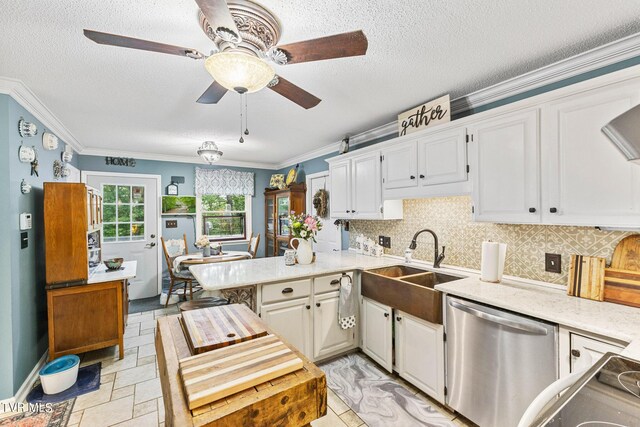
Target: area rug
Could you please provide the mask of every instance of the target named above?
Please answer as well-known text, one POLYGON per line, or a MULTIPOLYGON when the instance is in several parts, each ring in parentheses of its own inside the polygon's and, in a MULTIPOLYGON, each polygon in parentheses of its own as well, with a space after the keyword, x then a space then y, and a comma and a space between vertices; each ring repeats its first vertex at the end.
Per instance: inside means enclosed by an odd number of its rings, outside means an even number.
POLYGON ((80 395, 88 393, 99 389, 100 383, 101 363, 99 362, 94 364, 88 365, 80 368, 78 372, 78 378, 75 384, 68 389, 56 394, 45 394, 40 383, 30 391, 26 399, 28 403, 55 403, 60 402, 74 398, 80 395))
MULTIPOLYGON (((70 417, 75 399, 58 403, 32 406, 33 410, 29 410, 2 418, 0 418, 0 427, 63 427, 67 425, 70 417), (38 406, 38 410, 34 407, 38 406)), ((28 409, 26 406, 20 409, 28 409)))
POLYGON ((428 403, 413 394, 362 354, 354 353, 336 359, 320 366, 327 376, 327 386, 333 391, 370 427, 403 427, 416 426, 445 427, 456 426, 450 418, 428 403))

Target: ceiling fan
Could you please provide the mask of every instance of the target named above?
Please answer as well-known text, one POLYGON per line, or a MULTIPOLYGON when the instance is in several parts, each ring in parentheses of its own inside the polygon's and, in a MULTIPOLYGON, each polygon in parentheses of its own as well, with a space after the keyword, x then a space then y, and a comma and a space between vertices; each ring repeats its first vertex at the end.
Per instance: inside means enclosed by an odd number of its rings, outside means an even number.
POLYGON ((362 30, 277 46, 281 33, 280 21, 270 11, 258 4, 248 0, 195 0, 199 7, 199 19, 201 27, 214 44, 211 55, 207 56, 197 50, 85 29, 84 35, 97 43, 176 55, 205 61, 205 67, 215 80, 196 102, 204 104, 215 104, 230 90, 243 94, 257 91, 267 87, 306 109, 315 107, 321 100, 275 73, 271 64, 283 65, 345 57, 365 55, 368 47, 367 39, 362 30))

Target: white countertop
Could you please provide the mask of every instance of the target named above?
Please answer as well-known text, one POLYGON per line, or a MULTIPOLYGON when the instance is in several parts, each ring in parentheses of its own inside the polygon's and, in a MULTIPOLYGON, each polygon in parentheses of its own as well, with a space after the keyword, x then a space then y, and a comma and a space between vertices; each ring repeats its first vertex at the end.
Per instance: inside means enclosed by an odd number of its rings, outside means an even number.
POLYGON ((227 289, 251 285, 279 282, 323 275, 352 270, 362 270, 388 266, 402 263, 402 261, 394 258, 359 255, 351 251, 342 251, 333 253, 317 253, 315 263, 305 265, 285 266, 283 257, 271 257, 229 262, 191 266, 189 269, 203 288, 208 291, 227 289))
POLYGON ((88 279, 87 284, 91 284, 129 279, 136 277, 137 261, 124 261, 120 270, 112 271, 108 271, 103 263, 98 266, 88 279))

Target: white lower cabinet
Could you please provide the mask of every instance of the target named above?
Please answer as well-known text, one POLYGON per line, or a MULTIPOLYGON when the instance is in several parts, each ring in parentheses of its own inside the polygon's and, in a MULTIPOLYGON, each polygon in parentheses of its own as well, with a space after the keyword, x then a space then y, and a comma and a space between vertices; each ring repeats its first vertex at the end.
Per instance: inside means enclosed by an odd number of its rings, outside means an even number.
POLYGON ((396 369, 399 375, 439 402, 444 403, 444 358, 443 325, 434 324, 396 310, 395 317, 395 330, 396 340, 395 344, 396 364, 396 369))
POLYGON ((356 343, 356 327, 348 329, 342 329, 338 322, 338 316, 339 292, 337 291, 314 296, 314 318, 313 337, 314 359, 318 360, 333 354, 355 347, 356 343))
POLYGON ((312 323, 311 314, 311 306, 310 297, 262 305, 260 310, 261 316, 265 323, 306 356, 311 358, 312 349, 311 336, 310 332, 312 323))
POLYGON ((561 378, 573 373, 587 369, 597 362, 606 352, 620 353, 626 347, 626 343, 611 340, 606 338, 591 336, 581 331, 577 331, 567 327, 560 326, 559 331, 559 372, 561 378))
POLYGON ((393 370, 393 335, 392 308, 367 298, 363 298, 361 314, 363 319, 362 330, 362 351, 390 372, 393 370))

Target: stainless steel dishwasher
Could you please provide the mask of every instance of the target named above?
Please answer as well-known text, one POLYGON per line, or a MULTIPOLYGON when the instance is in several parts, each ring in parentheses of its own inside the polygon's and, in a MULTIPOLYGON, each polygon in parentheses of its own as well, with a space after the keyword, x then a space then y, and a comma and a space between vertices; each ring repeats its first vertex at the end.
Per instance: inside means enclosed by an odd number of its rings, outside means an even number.
POLYGON ((445 320, 447 373, 447 390, 446 403, 451 407, 481 427, 514 427, 529 405, 543 389, 557 379, 557 325, 551 324, 455 297, 447 296, 445 320))

